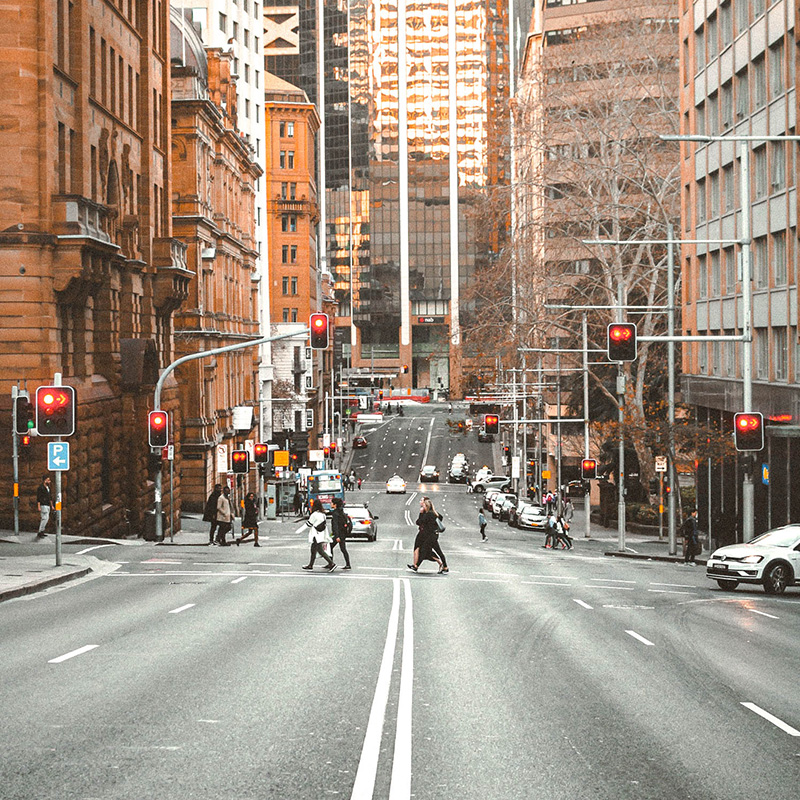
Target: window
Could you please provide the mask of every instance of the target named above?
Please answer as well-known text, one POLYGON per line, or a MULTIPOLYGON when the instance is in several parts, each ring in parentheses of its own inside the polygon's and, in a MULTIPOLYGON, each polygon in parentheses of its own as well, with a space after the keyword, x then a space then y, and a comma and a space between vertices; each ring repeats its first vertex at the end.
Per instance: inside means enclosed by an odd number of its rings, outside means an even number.
POLYGON ((724 268, 725 270, 726 294, 735 294, 737 275, 737 257, 733 247, 723 249, 724 268))
POLYGON ((713 341, 711 344, 712 355, 711 362, 712 375, 720 375, 721 371, 721 342, 717 341, 713 341))
POLYGON ((709 175, 709 218, 714 218, 719 216, 720 202, 720 180, 719 171, 715 171, 709 175))
POLYGON ((737 35, 745 31, 749 25, 749 16, 750 0, 734 0, 735 4, 736 26, 736 31, 737 35))
POLYGON ((237 21, 233 21, 232 32, 232 38, 238 42, 239 36, 239 25, 237 21))
POLYGON ((282 170, 286 168, 286 151, 282 150, 281 149, 279 156, 279 166, 282 170))
POLYGON ((292 120, 286 123, 286 137, 293 138, 295 134, 294 132, 295 128, 295 124, 292 120))
POLYGON ((707 119, 708 133, 713 135, 719 133, 719 111, 718 96, 716 92, 709 96, 707 103, 707 119))
POLYGON ((250 68, 249 64, 245 64, 244 69, 244 74, 245 82, 249 84, 250 82, 250 68))
POLYGON ((767 100, 765 62, 763 55, 752 61, 753 75, 753 95, 754 109, 762 108, 766 103, 767 100))
POLYGON ((752 259, 753 261, 753 270, 757 288, 766 288, 769 283, 768 264, 767 237, 759 237, 753 241, 752 259))
POLYGON ((729 164, 723 168, 724 212, 732 211, 735 207, 735 177, 733 165, 729 164))
POLYGON ((704 39, 705 31, 701 29, 695 33, 695 72, 701 71, 704 67, 706 62, 705 57, 705 43, 704 39))
POLYGON ((280 121, 279 124, 279 135, 281 138, 285 138, 285 135, 286 125, 285 121, 280 121))
MULTIPOLYGON (((726 374, 731 377, 735 377, 737 373, 736 366, 736 342, 731 341, 725 342, 726 370, 726 374)), ((733 335, 736 333, 732 330, 726 330, 725 335, 733 335)))
POLYGON ((708 293, 707 259, 705 255, 700 255, 697 258, 698 271, 697 269, 697 298, 706 298, 708 293))
POLYGON ((756 377, 760 380, 767 380, 769 376, 769 333, 767 328, 759 328, 754 330, 755 344, 756 377))
POLYGON ((706 219, 706 193, 705 180, 699 180, 696 185, 696 220, 697 224, 702 224, 706 219))
POLYGON ((227 17, 224 13, 219 13, 219 28, 222 33, 227 33, 227 17))
POLYGON ((294 169, 295 164, 294 163, 295 151, 287 151, 287 169, 294 169))
POLYGON ((716 297, 720 296, 721 292, 720 255, 719 251, 712 252, 710 257, 711 261, 711 285, 710 294, 712 297, 716 297))
POLYGON ((764 0, 752 0, 753 12, 753 17, 754 19, 764 13, 765 9, 765 4, 764 0))
POLYGON ((778 231, 773 236, 773 273, 774 285, 779 286, 785 286, 787 282, 788 271, 787 266, 786 237, 785 231, 778 231))
POLYGON ((785 87, 784 81, 785 59, 784 40, 781 39, 770 47, 769 54, 770 61, 769 70, 770 97, 774 98, 783 92, 785 87))
POLYGON ((292 277, 290 282, 291 286, 291 295, 296 296, 298 293, 298 277, 292 277))
POLYGON ((721 87, 720 96, 720 102, 721 106, 720 111, 721 130, 725 130, 731 127, 733 123, 733 91, 732 82, 728 81, 721 87))
POLYGON ((783 189, 786 185, 785 146, 784 141, 776 141, 771 143, 771 173, 770 178, 771 188, 773 192, 783 189))
POLYGON ((289 254, 289 246, 287 245, 282 245, 282 263, 286 264, 287 262, 288 264, 289 254))
POLYGON ((290 263, 296 263, 297 259, 297 245, 291 245, 290 250, 290 263))
POLYGON ((249 48, 250 46, 250 32, 248 29, 244 29, 243 36, 243 43, 245 47, 249 48))
MULTIPOLYGON (((698 345, 698 368, 700 373, 707 374, 708 370, 708 342, 700 342, 698 345)), ((702 335, 706 335, 704 331, 702 335)))
POLYGON ((245 117, 248 118, 250 117, 250 101, 249 99, 245 99, 245 117))
POLYGON ((298 320, 298 309, 296 308, 292 308, 291 311, 291 322, 297 322, 298 320))
POLYGON ((707 38, 708 60, 709 62, 716 58, 718 54, 718 34, 717 17, 715 12, 707 21, 707 38))
POLYGON ((705 114, 705 107, 702 103, 695 107, 695 133, 699 135, 703 135, 706 133, 705 114))
POLYGON ((287 275, 282 278, 282 295, 288 295, 289 291, 289 279, 287 275))
POLYGON ((731 43, 733 39, 733 23, 732 18, 731 1, 721 3, 719 12, 720 16, 720 23, 721 45, 723 49, 731 43))
POLYGON ((283 214, 281 217, 282 232, 297 232, 297 216, 293 214, 283 214))
POLYGON ((746 68, 736 74, 736 120, 740 121, 749 115, 749 91, 748 72, 746 68))
POLYGON ((755 195, 756 198, 764 198, 767 194, 767 154, 766 147, 762 146, 754 151, 755 195))

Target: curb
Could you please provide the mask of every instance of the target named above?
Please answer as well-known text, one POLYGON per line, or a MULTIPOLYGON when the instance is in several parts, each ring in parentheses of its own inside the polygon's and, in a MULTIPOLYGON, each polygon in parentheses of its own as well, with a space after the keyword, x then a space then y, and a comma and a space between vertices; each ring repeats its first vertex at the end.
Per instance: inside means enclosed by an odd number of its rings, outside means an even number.
MULTIPOLYGON (((606 551, 603 555, 611 557, 644 560, 669 562, 676 563, 683 563, 683 557, 679 556, 665 555, 652 555, 640 553, 633 553, 614 551, 606 551)), ((699 565, 706 566, 707 560, 697 559, 696 562, 699 565)))
POLYGON ((26 595, 35 593, 69 581, 83 577, 92 572, 91 567, 85 567, 44 580, 26 584, 12 589, 4 590, 0 590, 0 602, 26 595))

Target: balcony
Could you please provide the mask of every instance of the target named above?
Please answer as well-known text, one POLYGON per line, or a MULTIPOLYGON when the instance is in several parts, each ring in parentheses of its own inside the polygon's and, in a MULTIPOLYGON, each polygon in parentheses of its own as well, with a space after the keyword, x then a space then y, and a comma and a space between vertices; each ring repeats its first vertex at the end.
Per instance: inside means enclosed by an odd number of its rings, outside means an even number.
POLYGON ((173 238, 155 238, 153 242, 153 265, 156 269, 154 288, 154 304, 160 311, 168 313, 177 309, 188 297, 190 282, 195 275, 193 271, 188 270, 186 263, 187 244, 173 238))

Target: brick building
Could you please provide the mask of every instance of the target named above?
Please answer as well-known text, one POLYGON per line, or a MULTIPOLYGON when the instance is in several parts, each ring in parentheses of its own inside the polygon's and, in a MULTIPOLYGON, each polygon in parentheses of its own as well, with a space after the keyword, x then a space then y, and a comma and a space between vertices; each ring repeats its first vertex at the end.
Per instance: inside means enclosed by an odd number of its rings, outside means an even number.
MULTIPOLYGON (((135 3, 106 0, 58 0, 52 3, 25 3, 5 15, 0 72, 4 93, 2 135, 0 139, 0 311, 5 323, 0 353, 0 394, 7 409, 12 384, 26 384, 29 390, 50 382, 57 371, 78 391, 78 428, 71 440, 71 468, 64 476, 64 526, 69 531, 111 535, 127 532, 125 509, 129 509, 132 530, 140 529, 153 499, 146 438, 146 419, 159 369, 173 359, 173 312, 185 299, 192 274, 185 266, 185 246, 173 238, 170 210, 168 27, 169 7, 166 0, 141 0, 135 3)), ((21 473, 22 526, 33 521, 36 485, 45 467, 44 442, 35 439, 21 473)), ((0 470, 4 484, 10 485, 9 437, 5 435, 0 470)), ((175 406, 176 393, 168 383, 164 398, 167 409, 175 406)), ((11 516, 8 493, 0 506, 4 526, 11 516)))
MULTIPOLYGON (((176 356, 232 345, 259 336, 259 316, 255 206, 255 185, 263 171, 256 163, 254 149, 236 128, 237 81, 232 73, 232 53, 205 47, 198 31, 173 8, 171 72, 172 76, 173 233, 187 244, 187 264, 194 274, 186 304, 175 316, 176 356)), ((234 406, 257 408, 259 395, 259 348, 255 347, 190 362, 178 368, 183 430, 179 458, 183 481, 183 508, 200 511, 213 484, 225 477, 218 472, 218 453, 229 469, 231 449, 257 440, 258 413, 234 427, 234 406)), ((240 488, 255 490, 253 471, 249 483, 240 488)))

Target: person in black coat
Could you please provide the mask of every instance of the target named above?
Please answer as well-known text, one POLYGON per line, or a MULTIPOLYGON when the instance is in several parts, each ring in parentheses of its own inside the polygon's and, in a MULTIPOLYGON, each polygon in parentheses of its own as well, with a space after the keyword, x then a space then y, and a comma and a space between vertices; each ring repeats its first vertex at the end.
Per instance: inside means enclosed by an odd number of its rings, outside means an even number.
POLYGON ((222 493, 222 487, 219 483, 214 485, 214 489, 208 498, 204 508, 203 521, 210 522, 209 539, 209 546, 214 542, 215 532, 217 528, 217 505, 219 497, 222 493))
POLYGON ((695 556, 700 552, 699 543, 699 536, 697 514, 697 508, 691 510, 689 517, 684 522, 682 528, 682 533, 684 540, 684 564, 696 565, 695 556))
POLYGON ((258 540, 258 508, 255 494, 251 491, 246 496, 244 502, 244 514, 242 522, 243 535, 236 541, 237 546, 241 543, 249 539, 251 535, 254 537, 254 547, 260 547, 258 540))
POLYGON ((343 509, 343 500, 336 496, 333 500, 333 508, 331 518, 331 529, 333 541, 331 545, 331 558, 333 555, 333 551, 338 544, 341 552, 345 560, 344 570, 351 570, 351 565, 349 555, 346 544, 347 537, 352 527, 348 516, 343 509))
POLYGON ((407 565, 409 569, 416 572, 423 560, 432 560, 439 564, 439 573, 448 573, 449 569, 443 552, 439 543, 439 532, 437 522, 443 518, 437 513, 430 498, 424 496, 420 501, 420 513, 416 521, 418 532, 414 545, 414 556, 413 563, 407 565))

